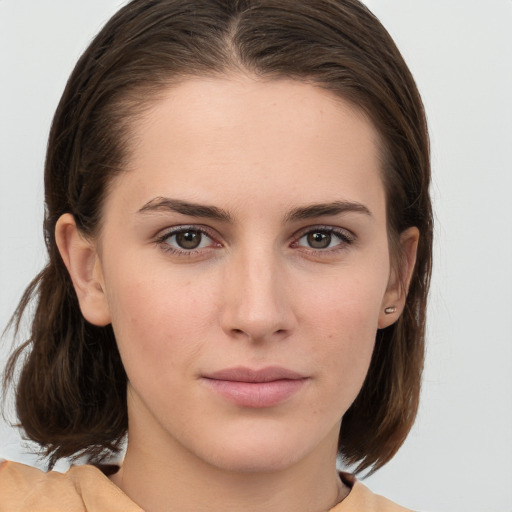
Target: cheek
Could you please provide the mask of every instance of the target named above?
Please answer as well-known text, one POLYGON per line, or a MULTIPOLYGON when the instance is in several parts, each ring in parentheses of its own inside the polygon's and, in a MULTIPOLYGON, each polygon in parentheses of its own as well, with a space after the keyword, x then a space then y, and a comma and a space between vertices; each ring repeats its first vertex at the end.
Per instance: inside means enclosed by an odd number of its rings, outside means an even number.
POLYGON ((111 310, 112 324, 123 362, 130 380, 138 374, 150 373, 157 379, 185 372, 192 363, 203 345, 207 319, 211 317, 212 299, 206 294, 201 295, 192 290, 190 283, 173 280, 156 279, 149 273, 143 276, 139 270, 137 279, 115 279, 111 283, 108 299, 111 310))
POLYGON ((339 278, 333 282, 341 283, 335 287, 324 288, 323 293, 318 293, 309 298, 303 305, 303 310, 308 312, 308 331, 310 339, 317 340, 312 347, 318 371, 334 396, 333 400, 339 402, 339 410, 344 411, 356 397, 366 377, 374 347, 382 298, 385 292, 386 274, 356 278, 355 271, 350 280, 339 278))
POLYGON ((311 324, 315 324, 325 338, 332 341, 342 338, 344 343, 350 346, 362 344, 369 336, 373 339, 377 330, 380 311, 387 284, 387 275, 386 271, 372 273, 351 268, 344 272, 307 283, 304 288, 317 291, 303 296, 301 308, 309 317, 311 324))

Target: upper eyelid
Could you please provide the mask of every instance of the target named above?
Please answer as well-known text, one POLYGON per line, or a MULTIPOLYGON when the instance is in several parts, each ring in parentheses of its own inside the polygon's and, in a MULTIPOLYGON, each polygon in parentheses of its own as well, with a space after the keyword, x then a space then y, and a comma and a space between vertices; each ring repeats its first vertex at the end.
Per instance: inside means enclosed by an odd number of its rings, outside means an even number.
POLYGON ((163 240, 173 235, 187 230, 191 230, 198 231, 204 234, 213 239, 219 238, 212 229, 202 225, 190 224, 186 224, 184 225, 179 225, 163 229, 158 232, 155 237, 158 240, 163 240))
POLYGON ((331 232, 337 234, 341 234, 345 235, 353 241, 357 240, 357 236, 351 230, 337 226, 325 225, 320 224, 318 225, 308 226, 296 231, 292 238, 300 238, 305 235, 312 232, 317 231, 326 231, 331 232))
MULTIPOLYGON (((223 244, 225 242, 221 242, 222 238, 215 230, 207 226, 199 224, 183 224, 166 228, 159 231, 154 238, 157 242, 161 242, 173 235, 187 230, 187 229, 199 231, 210 238, 215 242, 223 244)), ((342 227, 323 224, 316 224, 303 227, 295 232, 290 238, 292 243, 294 243, 307 234, 316 231, 327 231, 348 238, 350 242, 354 242, 357 240, 357 236, 350 230, 342 227)))

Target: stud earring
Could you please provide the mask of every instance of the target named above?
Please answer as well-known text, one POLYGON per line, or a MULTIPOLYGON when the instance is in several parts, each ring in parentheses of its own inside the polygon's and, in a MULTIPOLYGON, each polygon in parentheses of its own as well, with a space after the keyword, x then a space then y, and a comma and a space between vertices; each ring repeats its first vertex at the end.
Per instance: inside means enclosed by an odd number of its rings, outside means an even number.
POLYGON ((386 307, 384 311, 386 315, 387 314, 391 314, 396 312, 397 311, 397 307, 395 306, 389 306, 391 307, 386 307))

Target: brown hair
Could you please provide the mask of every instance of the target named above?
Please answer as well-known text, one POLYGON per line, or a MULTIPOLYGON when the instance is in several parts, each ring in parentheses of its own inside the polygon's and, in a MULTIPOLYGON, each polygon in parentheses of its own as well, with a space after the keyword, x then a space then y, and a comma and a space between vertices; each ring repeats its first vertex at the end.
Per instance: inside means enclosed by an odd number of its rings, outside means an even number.
POLYGON ((421 233, 416 264, 403 314, 395 324, 378 332, 371 365, 361 392, 344 417, 339 438, 339 454, 347 464, 358 464, 358 470, 381 467, 395 454, 411 428, 417 412, 424 353, 425 310, 431 270, 432 214, 428 189, 430 180, 429 143, 423 106, 413 78, 389 34, 367 8, 356 0, 133 0, 110 20, 79 60, 66 86, 52 125, 45 168, 46 211, 44 229, 50 261, 25 292, 13 317, 17 329, 30 301, 36 304, 30 339, 11 356, 5 376, 5 384, 13 379, 16 362, 27 348, 15 396, 19 420, 28 437, 40 444, 52 465, 61 457, 83 455, 96 462, 119 449, 127 429, 126 378, 111 326, 96 327, 83 320, 71 281, 56 247, 54 232, 57 219, 67 211, 73 214, 81 232, 92 237, 100 228, 102 204, 113 176, 122 171, 130 148, 130 126, 162 89, 188 76, 219 75, 236 69, 269 78, 287 77, 315 84, 359 106, 369 116, 380 134, 383 148, 383 176, 387 197, 389 239, 395 257, 399 257, 398 235, 407 228, 416 225, 421 233))

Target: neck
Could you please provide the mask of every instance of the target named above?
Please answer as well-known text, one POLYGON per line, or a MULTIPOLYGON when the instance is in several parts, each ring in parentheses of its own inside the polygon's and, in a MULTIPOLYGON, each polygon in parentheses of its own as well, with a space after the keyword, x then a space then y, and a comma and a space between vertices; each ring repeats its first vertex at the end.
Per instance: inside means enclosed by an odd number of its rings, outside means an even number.
POLYGON ((221 512, 293 512, 326 512, 348 495, 349 490, 340 480, 336 471, 336 444, 330 440, 313 453, 283 469, 268 471, 253 471, 239 472, 217 467, 200 459, 172 440, 163 443, 159 436, 149 437, 131 426, 127 451, 121 470, 110 478, 117 485, 146 512, 198 512, 215 510, 221 512))

